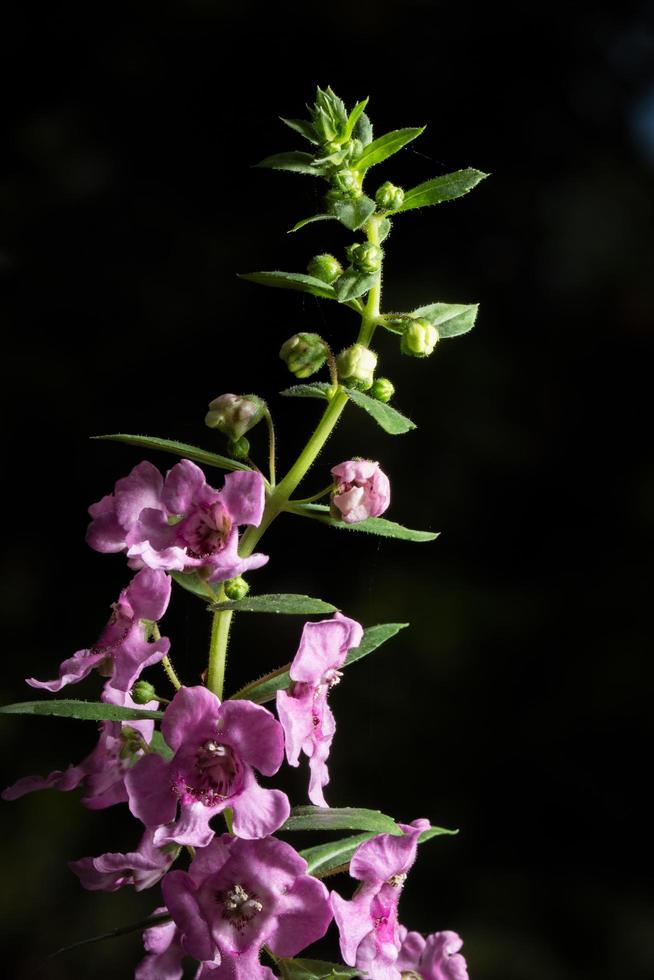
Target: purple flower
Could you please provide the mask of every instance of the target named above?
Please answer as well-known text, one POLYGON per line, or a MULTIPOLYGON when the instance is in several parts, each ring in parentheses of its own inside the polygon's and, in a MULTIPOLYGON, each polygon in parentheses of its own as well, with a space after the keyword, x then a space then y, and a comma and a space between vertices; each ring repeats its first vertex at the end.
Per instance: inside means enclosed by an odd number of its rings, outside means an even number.
POLYGON ((214 971, 206 975, 219 980, 266 980, 273 974, 258 963, 260 949, 265 943, 276 956, 293 956, 324 935, 332 918, 327 889, 321 882, 307 874, 307 863, 286 843, 272 837, 249 841, 224 834, 198 853, 187 871, 172 871, 163 879, 162 888, 166 904, 183 937, 182 944, 187 953, 212 966, 214 971))
POLYGON ((419 834, 430 827, 428 821, 420 819, 408 825, 401 825, 404 835, 381 834, 365 842, 355 851, 350 864, 350 875, 361 882, 351 901, 347 901, 332 891, 331 899, 334 915, 340 934, 340 947, 344 962, 379 980, 401 980, 397 963, 401 942, 400 929, 397 919, 397 908, 402 888, 408 872, 415 861, 419 834))
POLYGON ((404 927, 400 927, 401 948, 396 964, 400 971, 412 973, 422 980, 468 980, 467 965, 464 957, 459 952, 464 942, 454 931, 443 931, 434 933, 425 938, 417 932, 408 932, 404 927))
POLYGON ((108 853, 95 857, 86 857, 69 863, 70 867, 78 877, 83 887, 89 890, 115 891, 126 885, 132 885, 137 892, 149 888, 158 883, 170 868, 179 853, 179 847, 172 844, 160 849, 153 845, 153 832, 149 829, 143 836, 136 851, 124 854, 120 853, 108 853))
POLYGON ((290 668, 290 676, 293 682, 289 691, 277 691, 277 711, 284 730, 287 759, 291 766, 298 767, 300 752, 304 752, 309 758, 310 774, 309 798, 315 805, 327 807, 322 788, 330 781, 326 762, 335 730, 335 719, 326 701, 330 688, 340 680, 341 674, 339 669, 344 663, 348 650, 359 645, 364 631, 360 624, 336 612, 332 619, 305 624, 299 648, 290 668))
POLYGON ((188 571, 201 568, 209 582, 217 582, 236 577, 267 562, 267 556, 257 553, 242 559, 238 554, 238 525, 259 525, 265 503, 263 478, 260 473, 248 470, 229 473, 225 478, 223 490, 217 491, 207 484, 202 469, 185 459, 173 466, 164 479, 156 468, 146 461, 137 465, 127 477, 117 481, 114 492, 89 508, 92 520, 87 532, 87 543, 96 550, 103 552, 127 551, 130 567, 188 571))
MULTIPOLYGON (((181 935, 174 922, 170 921, 152 926, 143 932, 143 942, 147 954, 135 971, 135 980, 182 980, 183 974, 183 968, 182 963, 185 953, 181 946, 181 935)), ((154 911, 153 916, 163 915, 168 911, 164 906, 154 911)))
POLYGON ((331 499, 333 515, 349 524, 356 523, 371 517, 379 517, 390 505, 390 486, 388 478, 379 467, 378 463, 370 460, 354 459, 342 463, 332 468, 331 472, 337 483, 331 499))
POLYGON ((144 568, 134 576, 112 607, 112 615, 93 648, 78 651, 61 664, 58 679, 44 682, 29 677, 26 682, 33 687, 57 692, 69 684, 80 682, 96 666, 111 677, 111 686, 118 691, 128 692, 144 668, 160 661, 169 651, 170 641, 165 637, 149 642, 151 623, 160 620, 168 606, 171 590, 171 581, 165 572, 144 568))
POLYGON ((126 782, 130 809, 146 826, 157 828, 153 839, 156 846, 172 843, 204 847, 212 840, 213 832, 209 825, 211 818, 229 806, 233 811, 233 830, 237 836, 249 839, 263 837, 277 830, 290 814, 288 797, 282 791, 261 788, 255 779, 254 768, 268 777, 276 773, 283 759, 283 733, 280 725, 268 710, 249 701, 230 700, 222 702, 202 685, 179 690, 166 710, 161 727, 162 734, 175 755, 169 762, 155 754, 146 755, 127 773, 126 782))

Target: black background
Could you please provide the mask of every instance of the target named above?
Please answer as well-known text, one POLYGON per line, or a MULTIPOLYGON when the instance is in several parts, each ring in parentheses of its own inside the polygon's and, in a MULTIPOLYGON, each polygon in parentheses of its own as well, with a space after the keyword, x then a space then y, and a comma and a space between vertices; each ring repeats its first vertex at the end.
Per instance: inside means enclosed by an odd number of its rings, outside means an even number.
MULTIPOLYGON (((653 80, 654 35, 651 4, 487 5, 481 10, 443 3, 229 5, 199 0, 184 3, 23 6, 20 20, 2 34, 6 146, 0 162, 0 266, 6 403, 2 701, 32 698, 23 676, 52 677, 61 659, 95 639, 127 574, 122 557, 97 555, 85 546, 86 510, 142 457, 137 450, 87 439, 111 431, 148 432, 222 449, 202 422, 208 400, 224 391, 257 391, 269 400, 278 424, 281 465, 289 464, 318 414, 319 404, 278 399, 289 378, 276 354, 283 339, 299 329, 320 331, 336 349, 352 341, 356 320, 349 310, 240 282, 235 272, 269 268, 301 270, 316 251, 340 251, 352 236, 322 223, 287 237, 286 228, 317 209, 319 188, 310 178, 250 169, 259 158, 300 144, 276 117, 301 115, 317 84, 331 84, 349 105, 368 94, 376 131, 427 123, 425 136, 369 176, 372 191, 385 178, 407 187, 445 171, 473 165, 493 175, 464 200, 404 216, 386 244, 385 308, 404 309, 436 300, 482 303, 478 325, 471 335, 443 343, 427 362, 400 358, 393 336, 375 338, 383 369, 397 384, 396 404, 420 426, 406 437, 389 437, 353 408, 306 483, 307 494, 326 482, 327 466, 356 453, 380 460, 393 481, 392 519, 444 533, 432 546, 347 535, 285 517, 264 538, 271 563, 251 580, 257 591, 304 591, 325 596, 364 623, 411 620, 412 628, 348 674, 331 699, 339 725, 332 754, 329 802, 377 807, 406 821, 422 815, 462 833, 426 845, 402 896, 402 921, 425 932, 450 927, 461 933, 473 980, 638 979, 654 976, 647 788, 652 775, 648 717, 654 679, 649 638, 654 476, 643 419, 651 399, 653 80)), ((5 880, 0 899, 9 975, 128 977, 140 954, 138 935, 43 961, 58 946, 146 916, 159 900, 150 893, 85 894, 65 865, 73 857, 133 847, 139 832, 124 808, 91 814, 71 795, 47 793, 2 806, 5 880)), ((95 739, 88 723, 9 718, 2 722, 8 781, 81 759, 95 739)), ((243 617, 234 634, 228 687, 292 658, 301 623, 243 617)), ((165 619, 179 671, 192 684, 202 671, 209 622, 201 604, 182 594, 165 619)), ((295 800, 304 801, 306 769, 287 777, 295 800)), ((69 693, 95 698, 97 681, 69 693)), ((319 953, 337 955, 333 933, 319 953)))

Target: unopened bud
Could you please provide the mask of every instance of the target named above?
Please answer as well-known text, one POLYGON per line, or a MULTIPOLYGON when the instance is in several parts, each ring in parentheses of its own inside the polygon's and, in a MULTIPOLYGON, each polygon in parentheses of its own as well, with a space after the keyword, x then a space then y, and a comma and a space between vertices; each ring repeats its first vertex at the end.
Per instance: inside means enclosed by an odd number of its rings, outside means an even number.
POLYGON ((344 385, 362 390, 367 390, 372 386, 374 378, 374 372, 377 362, 377 354, 360 344, 355 344, 339 353, 337 360, 338 377, 344 385))
POLYGON ((333 283, 343 272, 343 268, 340 262, 332 255, 327 253, 323 253, 313 257, 309 263, 307 269, 308 273, 313 276, 328 284, 333 283))
POLYGON ((361 195, 362 191, 362 176, 357 170, 345 168, 336 172, 332 178, 333 187, 347 197, 357 197, 361 195))
POLYGON ((151 683, 145 680, 138 680, 135 684, 131 692, 131 696, 134 702, 139 705, 144 705, 154 700, 158 700, 155 689, 151 683))
POLYGON ((250 450, 250 445, 249 441, 245 436, 241 436, 239 439, 231 441, 228 446, 228 451, 231 457, 239 461, 247 461, 250 450))
POLYGON ((324 364, 327 358, 329 350, 328 345, 319 335, 312 333, 299 333, 286 340, 280 350, 280 358, 284 361, 291 372, 299 379, 307 378, 319 370, 324 364))
POLYGON ((370 395, 374 398, 385 403, 389 402, 395 393, 395 388, 392 382, 386 378, 382 377, 375 380, 370 390, 370 395))
POLYGON ((378 189, 375 195, 375 201, 380 207, 386 210, 394 210, 400 207, 404 199, 404 190, 389 182, 385 182, 378 189))
POLYGON ((230 600, 239 600, 245 598, 250 590, 250 586, 243 577, 239 576, 224 583, 224 589, 226 597, 230 600))
POLYGON ((205 418, 205 424, 211 428, 217 429, 232 440, 238 440, 264 417, 266 409, 265 401, 255 395, 247 395, 241 396, 227 393, 218 397, 209 404, 209 411, 205 418))
POLYGON ((439 334, 437 328, 423 318, 417 318, 408 321, 402 334, 400 348, 403 354, 416 357, 425 357, 430 355, 439 339, 439 334))
POLYGON ((355 247, 350 249, 351 260, 355 269, 360 272, 370 274, 377 272, 381 269, 383 253, 380 247, 372 243, 365 242, 363 243, 358 243, 355 247))

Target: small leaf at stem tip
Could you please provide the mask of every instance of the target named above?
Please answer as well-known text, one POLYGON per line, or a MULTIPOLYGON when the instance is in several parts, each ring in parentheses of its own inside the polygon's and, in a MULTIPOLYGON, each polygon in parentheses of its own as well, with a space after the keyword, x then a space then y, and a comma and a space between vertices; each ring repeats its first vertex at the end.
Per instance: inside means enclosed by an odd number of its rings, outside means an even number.
POLYGON ((429 180, 405 192, 403 203, 397 208, 388 212, 390 215, 459 198, 474 188, 478 183, 490 175, 471 168, 467 168, 429 180))
POLYGON ((281 972, 281 980, 344 980, 360 976, 360 971, 343 965, 323 961, 300 958, 289 958, 277 957, 275 961, 281 972))
POLYGON ((170 574, 172 579, 181 587, 200 598, 204 600, 216 598, 219 586, 213 586, 200 577, 197 572, 185 573, 173 570, 170 574))
MULTIPOLYGON (((357 848, 364 842, 373 838, 377 834, 367 833, 343 838, 299 851, 300 856, 308 862, 308 873, 320 878, 342 871, 347 870, 351 858, 357 848)), ((436 827, 423 831, 418 839, 418 843, 424 843, 435 837, 444 835, 451 836, 459 834, 457 830, 436 827)), ((401 833, 400 827, 397 833, 401 833)))
POLYGON ((365 195, 353 200, 337 202, 333 207, 334 217, 349 230, 355 231, 362 227, 368 219, 374 212, 376 208, 375 202, 365 195))
POLYGON ((332 389, 331 385, 325 382, 315 382, 304 384, 296 385, 281 391, 280 394, 287 397, 298 397, 302 398, 327 399, 332 389))
POLYGON ((447 338, 464 334, 468 332, 474 327, 478 310, 480 304, 459 304, 435 303, 424 306, 412 311, 412 316, 424 318, 437 327, 440 339, 447 338))
POLYGON ((327 220, 336 220, 336 215, 324 214, 318 214, 298 221, 288 232, 289 234, 297 231, 309 224, 320 221, 327 220))
POLYGON ((334 285, 335 295, 339 302, 344 303, 363 295, 369 291, 379 280, 379 272, 371 274, 357 272, 353 269, 349 269, 340 277, 336 281, 334 285))
POLYGON ((211 452, 192 445, 157 437, 118 433, 90 437, 95 440, 102 440, 113 441, 169 453, 186 458, 202 465, 231 470, 250 470, 248 466, 235 460, 211 452))
POLYGON ((291 119, 283 117, 279 117, 282 122, 290 128, 299 133, 310 142, 317 146, 318 140, 312 123, 305 120, 291 119))
POLYGON ((121 721, 153 719, 157 720, 163 718, 163 712, 156 710, 152 710, 124 707, 101 702, 90 702, 74 700, 46 700, 17 703, 0 706, 0 714, 21 714, 37 716, 50 716, 74 718, 80 720, 103 721, 121 721))
POLYGON ((356 389, 344 388, 346 393, 351 401, 364 410, 389 434, 403 434, 416 428, 416 424, 388 404, 375 399, 356 389))
POLYGON ((248 612, 307 615, 337 612, 337 607, 320 599, 298 594, 271 594, 267 595, 249 596, 243 599, 212 603, 210 607, 212 611, 231 610, 238 612, 248 612))
POLYGON ((379 811, 353 807, 335 808, 329 808, 308 805, 294 807, 288 820, 279 828, 279 832, 287 832, 303 830, 355 830, 379 833, 385 832, 397 835, 400 831, 394 819, 379 811))
POLYGON ((357 103, 349 115, 344 137, 349 140, 352 136, 356 124, 367 106, 370 97, 366 97, 365 99, 357 103))
POLYGON ((380 536, 416 542, 424 542, 433 541, 439 536, 440 532, 430 532, 411 529, 383 518, 370 518, 356 523, 350 524, 335 519, 330 516, 330 510, 328 506, 319 504, 298 504, 288 508, 289 512, 310 518, 340 529, 370 533, 380 536))
POLYGON ((314 165, 314 158, 311 154, 300 151, 289 151, 272 155, 267 157, 253 166, 257 168, 266 168, 300 173, 318 177, 322 175, 322 167, 314 165))
POLYGON ((399 151, 406 145, 424 132, 425 127, 408 127, 390 132, 376 139, 365 148, 355 165, 358 170, 365 170, 382 162, 399 151))
POLYGON ((314 277, 305 274, 284 272, 275 270, 243 274, 239 274, 239 278, 262 285, 266 285, 275 288, 282 288, 309 293, 322 298, 335 299, 336 295, 332 286, 314 277))

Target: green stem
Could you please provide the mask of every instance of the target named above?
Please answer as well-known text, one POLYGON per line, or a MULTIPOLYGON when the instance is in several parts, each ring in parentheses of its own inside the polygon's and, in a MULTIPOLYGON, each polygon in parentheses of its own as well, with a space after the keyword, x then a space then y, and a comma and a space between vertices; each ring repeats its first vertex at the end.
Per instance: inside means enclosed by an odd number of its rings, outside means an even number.
POLYGON ((269 448, 269 476, 271 489, 274 489, 276 481, 276 464, 275 460, 276 450, 275 433, 274 424, 270 412, 266 411, 265 417, 268 430, 269 448))
MULTIPOLYGON (((213 613, 209 652, 209 659, 207 675, 207 687, 222 700, 223 693, 227 651, 232 614, 232 610, 222 610, 213 613)), ((225 600, 225 591, 222 584, 215 601, 221 602, 225 600)))
POLYGON ((292 504, 305 504, 314 502, 327 495, 333 490, 335 485, 333 481, 320 491, 313 495, 305 498, 288 501, 292 504))

